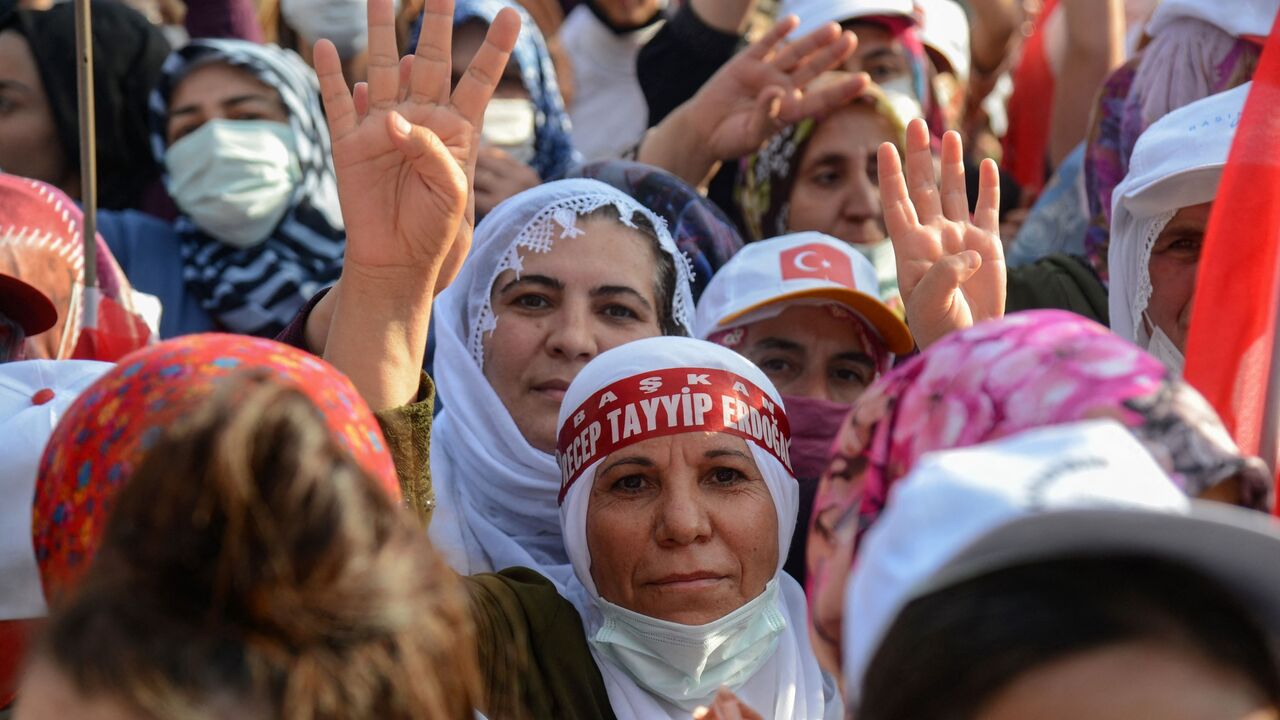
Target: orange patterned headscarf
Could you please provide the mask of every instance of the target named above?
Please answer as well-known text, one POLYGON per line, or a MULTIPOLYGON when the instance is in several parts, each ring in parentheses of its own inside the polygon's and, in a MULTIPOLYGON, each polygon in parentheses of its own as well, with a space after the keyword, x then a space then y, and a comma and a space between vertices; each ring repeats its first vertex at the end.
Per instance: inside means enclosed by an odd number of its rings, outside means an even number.
POLYGON ((147 452, 171 426, 212 395, 226 377, 246 371, 266 372, 302 392, 321 412, 334 439, 398 502, 400 492, 393 464, 380 429, 371 412, 348 379, 331 366, 312 355, 269 340, 233 335, 203 334, 171 340, 127 356, 117 367, 88 388, 73 404, 54 431, 42 458, 34 501, 32 529, 33 543, 45 593, 51 605, 84 574, 100 542, 114 499, 147 452))

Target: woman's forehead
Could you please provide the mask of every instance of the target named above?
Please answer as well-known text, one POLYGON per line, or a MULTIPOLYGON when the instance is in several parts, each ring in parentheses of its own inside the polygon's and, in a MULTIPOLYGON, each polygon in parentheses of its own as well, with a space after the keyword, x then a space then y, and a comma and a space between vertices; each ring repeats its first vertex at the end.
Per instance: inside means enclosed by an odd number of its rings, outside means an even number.
POLYGON ((659 469, 670 466, 676 462, 687 462, 702 459, 712 460, 730 456, 737 456, 750 462, 752 466, 757 465, 744 439, 731 433, 695 431, 644 439, 619 449, 602 459, 600 468, 606 468, 619 461, 632 460, 641 463, 646 461, 659 469))
MULTIPOLYGON (((556 280, 567 289, 573 287, 623 286, 639 291, 646 297, 652 297, 657 264, 651 241, 639 231, 608 220, 581 220, 578 225, 582 232, 575 237, 567 236, 556 239, 548 252, 537 252, 526 249, 520 249, 520 276, 541 276, 556 280)), ((494 291, 499 291, 518 276, 515 270, 507 270, 499 275, 493 286, 494 291)))
POLYGON ((229 99, 250 96, 264 96, 278 102, 281 96, 277 90, 261 80, 249 69, 233 65, 225 60, 219 59, 202 63, 191 69, 176 84, 170 98, 170 110, 184 105, 204 103, 217 105, 229 99))

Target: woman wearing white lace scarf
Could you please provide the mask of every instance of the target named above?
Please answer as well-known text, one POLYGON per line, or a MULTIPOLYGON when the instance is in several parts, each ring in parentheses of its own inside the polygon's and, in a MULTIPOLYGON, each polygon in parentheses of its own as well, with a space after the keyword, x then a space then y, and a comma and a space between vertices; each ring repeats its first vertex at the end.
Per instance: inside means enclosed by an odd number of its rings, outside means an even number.
POLYGON ((1180 375, 1185 361, 1184 355, 1201 244, 1218 186, 1251 82, 1232 90, 1205 98, 1170 113, 1146 129, 1137 141, 1126 177, 1114 190, 1111 238, 1108 259, 1110 271, 1109 308, 1111 330, 1147 350, 1180 375))
POLYGON ((557 448, 563 479, 560 516, 573 573, 565 593, 581 615, 586 636, 617 718, 686 718, 699 705, 709 705, 720 686, 729 687, 747 707, 776 720, 842 718, 843 707, 833 681, 819 669, 806 630, 807 609, 802 589, 782 568, 796 523, 798 487, 790 465, 790 428, 780 396, 765 375, 741 355, 705 341, 666 337, 643 340, 600 355, 576 377, 562 403, 557 448))
POLYGON ((431 473, 438 504, 429 529, 433 542, 459 573, 472 574, 522 566, 541 571, 561 585, 568 568, 554 497, 561 481, 554 454, 557 412, 566 389, 579 371, 597 354, 631 340, 666 334, 688 334, 693 311, 689 268, 661 219, 620 191, 594 180, 565 180, 544 184, 502 202, 476 228, 474 246, 457 279, 438 297, 433 315, 437 336, 434 376, 444 408, 432 427, 431 473))

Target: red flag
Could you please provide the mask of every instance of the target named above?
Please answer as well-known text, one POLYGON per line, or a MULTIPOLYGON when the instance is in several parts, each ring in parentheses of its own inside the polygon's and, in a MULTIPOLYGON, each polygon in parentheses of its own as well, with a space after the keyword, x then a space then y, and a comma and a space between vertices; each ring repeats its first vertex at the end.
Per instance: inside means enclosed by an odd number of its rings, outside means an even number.
MULTIPOLYGON (((1274 110, 1280 106, 1280 39, 1274 27, 1261 56, 1212 209, 1199 265, 1187 347, 1185 379, 1202 393, 1216 409, 1243 452, 1261 456, 1276 471, 1275 437, 1263 438, 1267 412, 1268 385, 1277 381, 1272 372, 1277 308, 1280 303, 1280 114, 1274 110)), ((1275 426, 1265 429, 1268 436, 1276 434, 1275 426)))
POLYGON ((838 250, 821 243, 813 243, 784 250, 779 256, 780 272, 783 280, 818 279, 837 283, 853 289, 857 287, 854 278, 852 264, 849 258, 838 250))

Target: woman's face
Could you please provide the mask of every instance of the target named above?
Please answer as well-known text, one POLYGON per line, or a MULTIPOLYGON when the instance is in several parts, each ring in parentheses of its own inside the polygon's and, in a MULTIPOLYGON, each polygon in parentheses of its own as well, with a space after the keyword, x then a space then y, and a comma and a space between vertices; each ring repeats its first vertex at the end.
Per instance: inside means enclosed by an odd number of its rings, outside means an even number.
POLYGON ((1096 720, 1128 720, 1132 718, 1161 718, 1165 720, 1277 720, 1280 712, 1264 698, 1249 679, 1185 649, 1163 644, 1133 641, 1079 653, 1027 672, 998 693, 976 716, 976 720, 1012 720, 1016 719, 1061 720, 1087 717, 1096 720))
POLYGON ((882 86, 910 75, 909 59, 905 46, 884 27, 876 23, 854 22, 844 26, 855 33, 858 42, 855 52, 845 63, 843 69, 851 73, 866 72, 874 83, 882 86))
POLYGON ((592 561, 591 576, 604 600, 649 617, 689 625, 702 625, 721 618, 759 595, 776 572, 778 563, 778 518, 772 497, 743 438, 721 433, 687 433, 644 440, 603 458, 593 484, 587 512, 586 537, 592 561))
POLYGON ((46 182, 60 188, 74 199, 79 197, 79 175, 59 140, 51 108, 28 41, 16 30, 0 32, 0 171, 46 182))
POLYGON ((258 79, 247 70, 222 63, 212 63, 194 69, 178 83, 170 98, 166 142, 170 145, 198 129, 210 120, 219 119, 238 120, 265 120, 287 123, 289 116, 278 92, 258 79))
POLYGON ((586 363, 602 352, 631 341, 661 335, 656 292, 657 269, 652 241, 637 231, 606 219, 587 219, 580 222, 581 236, 559 238, 548 253, 525 252, 520 275, 509 269, 498 276, 491 289, 491 304, 498 321, 484 348, 484 374, 528 443, 541 451, 554 453, 559 406, 569 385, 586 363))
POLYGON ((865 344, 864 337, 855 325, 858 321, 849 315, 848 311, 836 306, 794 305, 776 316, 745 325, 745 342, 738 350, 766 374, 781 394, 852 404, 876 377, 875 361, 865 344))
POLYGON ((596 5, 605 15, 613 25, 622 28, 631 28, 638 27, 647 22, 661 9, 663 3, 659 0, 596 0, 596 5))
MULTIPOLYGON (((455 87, 469 66, 471 61, 484 43, 488 26, 478 21, 469 21, 455 26, 451 45, 452 83, 455 87)), ((531 99, 531 95, 524 85, 518 62, 513 55, 509 60, 493 96, 497 98, 518 99, 531 99)))
POLYGON ((1185 351, 1197 271, 1203 239, 1213 203, 1204 203, 1179 210, 1158 236, 1153 246, 1149 266, 1152 294, 1146 310, 1150 323, 1163 330, 1180 351, 1185 351))
POLYGON ((854 245, 872 245, 885 239, 878 183, 877 149, 883 142, 893 142, 895 137, 889 122, 871 107, 861 103, 855 103, 839 110, 822 121, 815 130, 800 160, 790 197, 787 232, 815 231, 824 233, 854 245))

